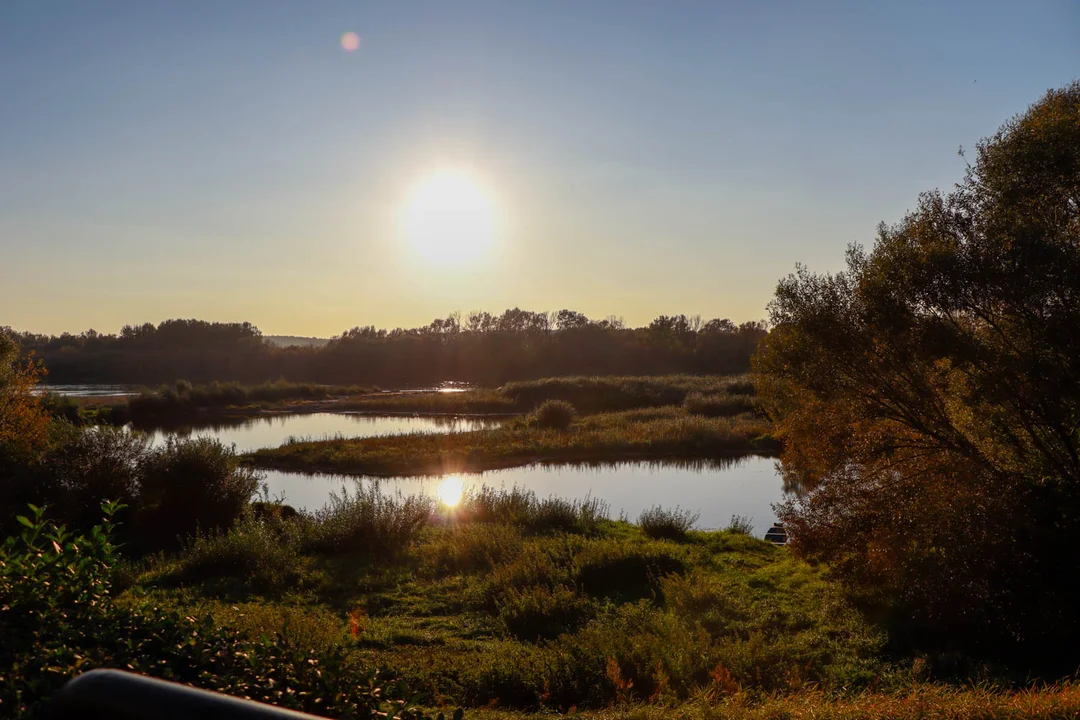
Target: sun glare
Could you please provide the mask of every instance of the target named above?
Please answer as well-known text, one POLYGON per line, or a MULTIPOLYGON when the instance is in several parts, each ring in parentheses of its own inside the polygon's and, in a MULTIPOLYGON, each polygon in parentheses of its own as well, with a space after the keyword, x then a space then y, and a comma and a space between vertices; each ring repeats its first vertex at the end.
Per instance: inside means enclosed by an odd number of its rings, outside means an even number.
POLYGON ((494 226, 494 211, 488 196, 469 174, 455 170, 442 170, 429 176, 413 189, 406 205, 403 218, 405 233, 412 246, 427 259, 440 263, 460 263, 477 259, 487 251, 493 242, 494 226))
POLYGON ((454 507, 458 505, 462 499, 464 492, 464 484, 462 479, 457 476, 448 476, 440 481, 437 490, 437 495, 440 501, 445 505, 449 507, 454 507))

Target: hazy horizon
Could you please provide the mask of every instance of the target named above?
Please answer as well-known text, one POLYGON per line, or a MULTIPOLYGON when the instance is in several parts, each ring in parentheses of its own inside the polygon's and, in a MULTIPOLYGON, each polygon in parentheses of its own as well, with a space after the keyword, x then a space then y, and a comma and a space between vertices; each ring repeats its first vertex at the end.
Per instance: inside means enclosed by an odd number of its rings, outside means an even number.
POLYGON ((664 313, 761 320, 777 281, 801 262, 820 272, 840 269, 848 242, 873 243, 878 221, 897 222, 925 189, 952 187, 966 167, 957 155, 1080 69, 1080 6, 1061 0, 1027 3, 779 3, 527 2, 294 3, 281 0, 176 3, 66 1, 4 4, 0 12, 0 324, 38 333, 117 332, 122 325, 182 318, 252 322, 268 335, 329 337, 355 325, 418 327, 451 312, 573 309, 599 319, 613 314, 636 326, 664 313), (450 246, 444 244, 446 219, 455 220, 450 246))

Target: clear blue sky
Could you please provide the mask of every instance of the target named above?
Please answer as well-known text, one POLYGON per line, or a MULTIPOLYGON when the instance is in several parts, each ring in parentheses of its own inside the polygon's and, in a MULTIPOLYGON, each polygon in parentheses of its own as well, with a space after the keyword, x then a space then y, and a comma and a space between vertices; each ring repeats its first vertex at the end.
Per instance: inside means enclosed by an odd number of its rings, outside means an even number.
POLYGON ((744 320, 762 318, 776 282, 800 261, 817 270, 838 270, 848 242, 872 243, 877 222, 898 220, 924 189, 949 187, 963 175, 958 145, 969 146, 1052 88, 1080 77, 1080 4, 1070 0, 942 2, 519 1, 153 0, 4 0, 0 5, 0 324, 38 332, 117 331, 121 325, 177 317, 252 321, 268 333, 329 336, 354 325, 413 326, 453 311, 569 308, 639 324, 658 314, 684 313, 744 320), (420 256, 402 237, 399 218, 408 191, 436 168, 467 168, 497 207, 498 228, 493 249, 477 262, 444 268, 420 256), (351 30, 363 38, 358 51, 344 52, 340 37, 351 30))

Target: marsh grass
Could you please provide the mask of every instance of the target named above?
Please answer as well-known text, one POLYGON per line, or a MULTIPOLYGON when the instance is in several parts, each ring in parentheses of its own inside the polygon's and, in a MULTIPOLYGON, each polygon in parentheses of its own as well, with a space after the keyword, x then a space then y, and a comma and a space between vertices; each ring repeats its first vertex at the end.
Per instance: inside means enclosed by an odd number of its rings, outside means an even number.
POLYGON ((390 436, 321 442, 300 442, 274 449, 259 450, 247 455, 259 467, 358 474, 413 476, 467 471, 471 472, 524 465, 535 462, 554 462, 716 458, 752 453, 772 453, 780 449, 768 422, 754 417, 710 418, 692 415, 680 406, 665 406, 581 417, 570 432, 542 429, 527 423, 510 423, 482 430, 442 435, 416 433, 390 436))
POLYGON ((731 519, 725 530, 731 533, 746 535, 752 535, 754 531, 753 520, 750 516, 732 515, 731 519))
POLYGON ((571 403, 580 412, 587 413, 610 412, 645 407, 655 407, 681 404, 689 394, 709 395, 732 394, 732 388, 742 391, 750 384, 747 376, 713 376, 670 375, 666 376, 577 376, 548 378, 539 380, 507 383, 499 391, 521 408, 531 408, 549 400, 559 400, 571 403))
POLYGON ((303 575, 299 527, 296 523, 280 520, 262 520, 250 517, 227 531, 196 536, 181 553, 177 569, 168 579, 185 582, 215 579, 235 580, 257 593, 278 592, 298 585, 303 575))
POLYGON ((609 507, 607 503, 591 497, 579 500, 573 500, 556 497, 539 498, 534 491, 516 487, 509 489, 497 489, 484 485, 478 489, 467 492, 459 504, 448 513, 448 519, 458 522, 505 523, 519 528, 528 533, 571 532, 582 534, 593 534, 608 517, 609 507))
POLYGON ((564 431, 569 429, 577 417, 577 411, 571 403, 561 400, 545 400, 523 420, 528 424, 534 425, 538 428, 546 430, 559 430, 564 431))
POLYGON ((695 391, 688 394, 682 403, 689 413, 709 417, 730 417, 756 411, 758 406, 756 397, 744 394, 717 393, 707 394, 695 391))
POLYGON ((521 718, 524 711, 567 712, 574 707, 595 718, 678 716, 720 718, 896 717, 915 718, 1067 717, 1080 707, 1080 695, 1071 684, 1029 691, 925 685, 926 672, 887 664, 879 656, 883 640, 825 574, 765 542, 729 531, 689 531, 680 543, 653 539, 639 526, 604 519, 590 533, 551 527, 539 533, 533 513, 542 501, 520 489, 477 492, 471 511, 452 518, 371 484, 328 514, 243 521, 231 531, 197 543, 185 554, 156 560, 171 567, 187 565, 186 585, 133 588, 181 611, 197 607, 254 636, 284 624, 303 646, 347 648, 351 665, 382 667, 405 682, 424 703, 496 707, 504 710, 471 711, 483 718, 521 718), (378 563, 342 564, 355 553, 368 558, 371 545, 400 544, 378 563), (320 521, 335 527, 327 535, 350 540, 325 546, 308 542, 320 521), (293 568, 291 580, 275 579, 279 567, 293 568), (237 596, 236 583, 252 588, 248 600, 237 596), (261 597, 267 584, 289 589, 261 597), (229 573, 232 586, 210 576, 229 573))
POLYGON ((340 494, 334 493, 328 506, 312 514, 301 540, 302 547, 305 551, 329 555, 340 554, 363 554, 379 559, 390 559, 407 549, 409 545, 430 522, 435 510, 435 500, 423 495, 385 494, 378 484, 360 484, 351 492, 343 487, 340 494))
POLYGON ((189 411, 204 408, 217 408, 248 405, 258 403, 276 403, 289 400, 325 400, 333 397, 350 396, 372 392, 368 388, 357 386, 335 386, 312 383, 300 383, 281 380, 255 385, 244 385, 234 382, 214 382, 204 385, 194 385, 182 379, 171 385, 164 385, 154 389, 145 389, 127 401, 127 408, 132 418, 138 418, 189 411))
POLYGON ((432 414, 529 413, 546 401, 560 401, 569 403, 582 415, 682 404, 691 393, 706 397, 732 396, 731 407, 753 408, 754 387, 746 375, 723 376, 667 375, 663 376, 566 376, 508 383, 497 389, 476 389, 458 393, 382 393, 349 399, 339 405, 343 409, 377 412, 412 412, 432 414))
POLYGON ((700 518, 700 514, 677 507, 673 509, 667 509, 657 506, 642 512, 638 520, 638 524, 646 535, 655 539, 685 540, 700 518))

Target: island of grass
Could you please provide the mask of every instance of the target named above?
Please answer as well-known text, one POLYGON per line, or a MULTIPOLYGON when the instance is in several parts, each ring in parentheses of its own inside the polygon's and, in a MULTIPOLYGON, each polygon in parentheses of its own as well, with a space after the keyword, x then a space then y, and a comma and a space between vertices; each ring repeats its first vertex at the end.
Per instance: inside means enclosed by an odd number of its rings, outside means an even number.
POLYGON ((539 463, 602 462, 645 460, 708 460, 752 454, 774 454, 780 445, 771 435, 771 423, 747 413, 732 417, 705 417, 678 405, 590 415, 575 419, 572 406, 550 400, 533 414, 506 422, 500 426, 468 432, 441 434, 409 434, 364 438, 290 442, 280 447, 258 450, 245 456, 258 467, 343 474, 415 476, 460 472, 474 472, 539 463), (561 406, 563 415, 552 424, 544 415, 561 406))

